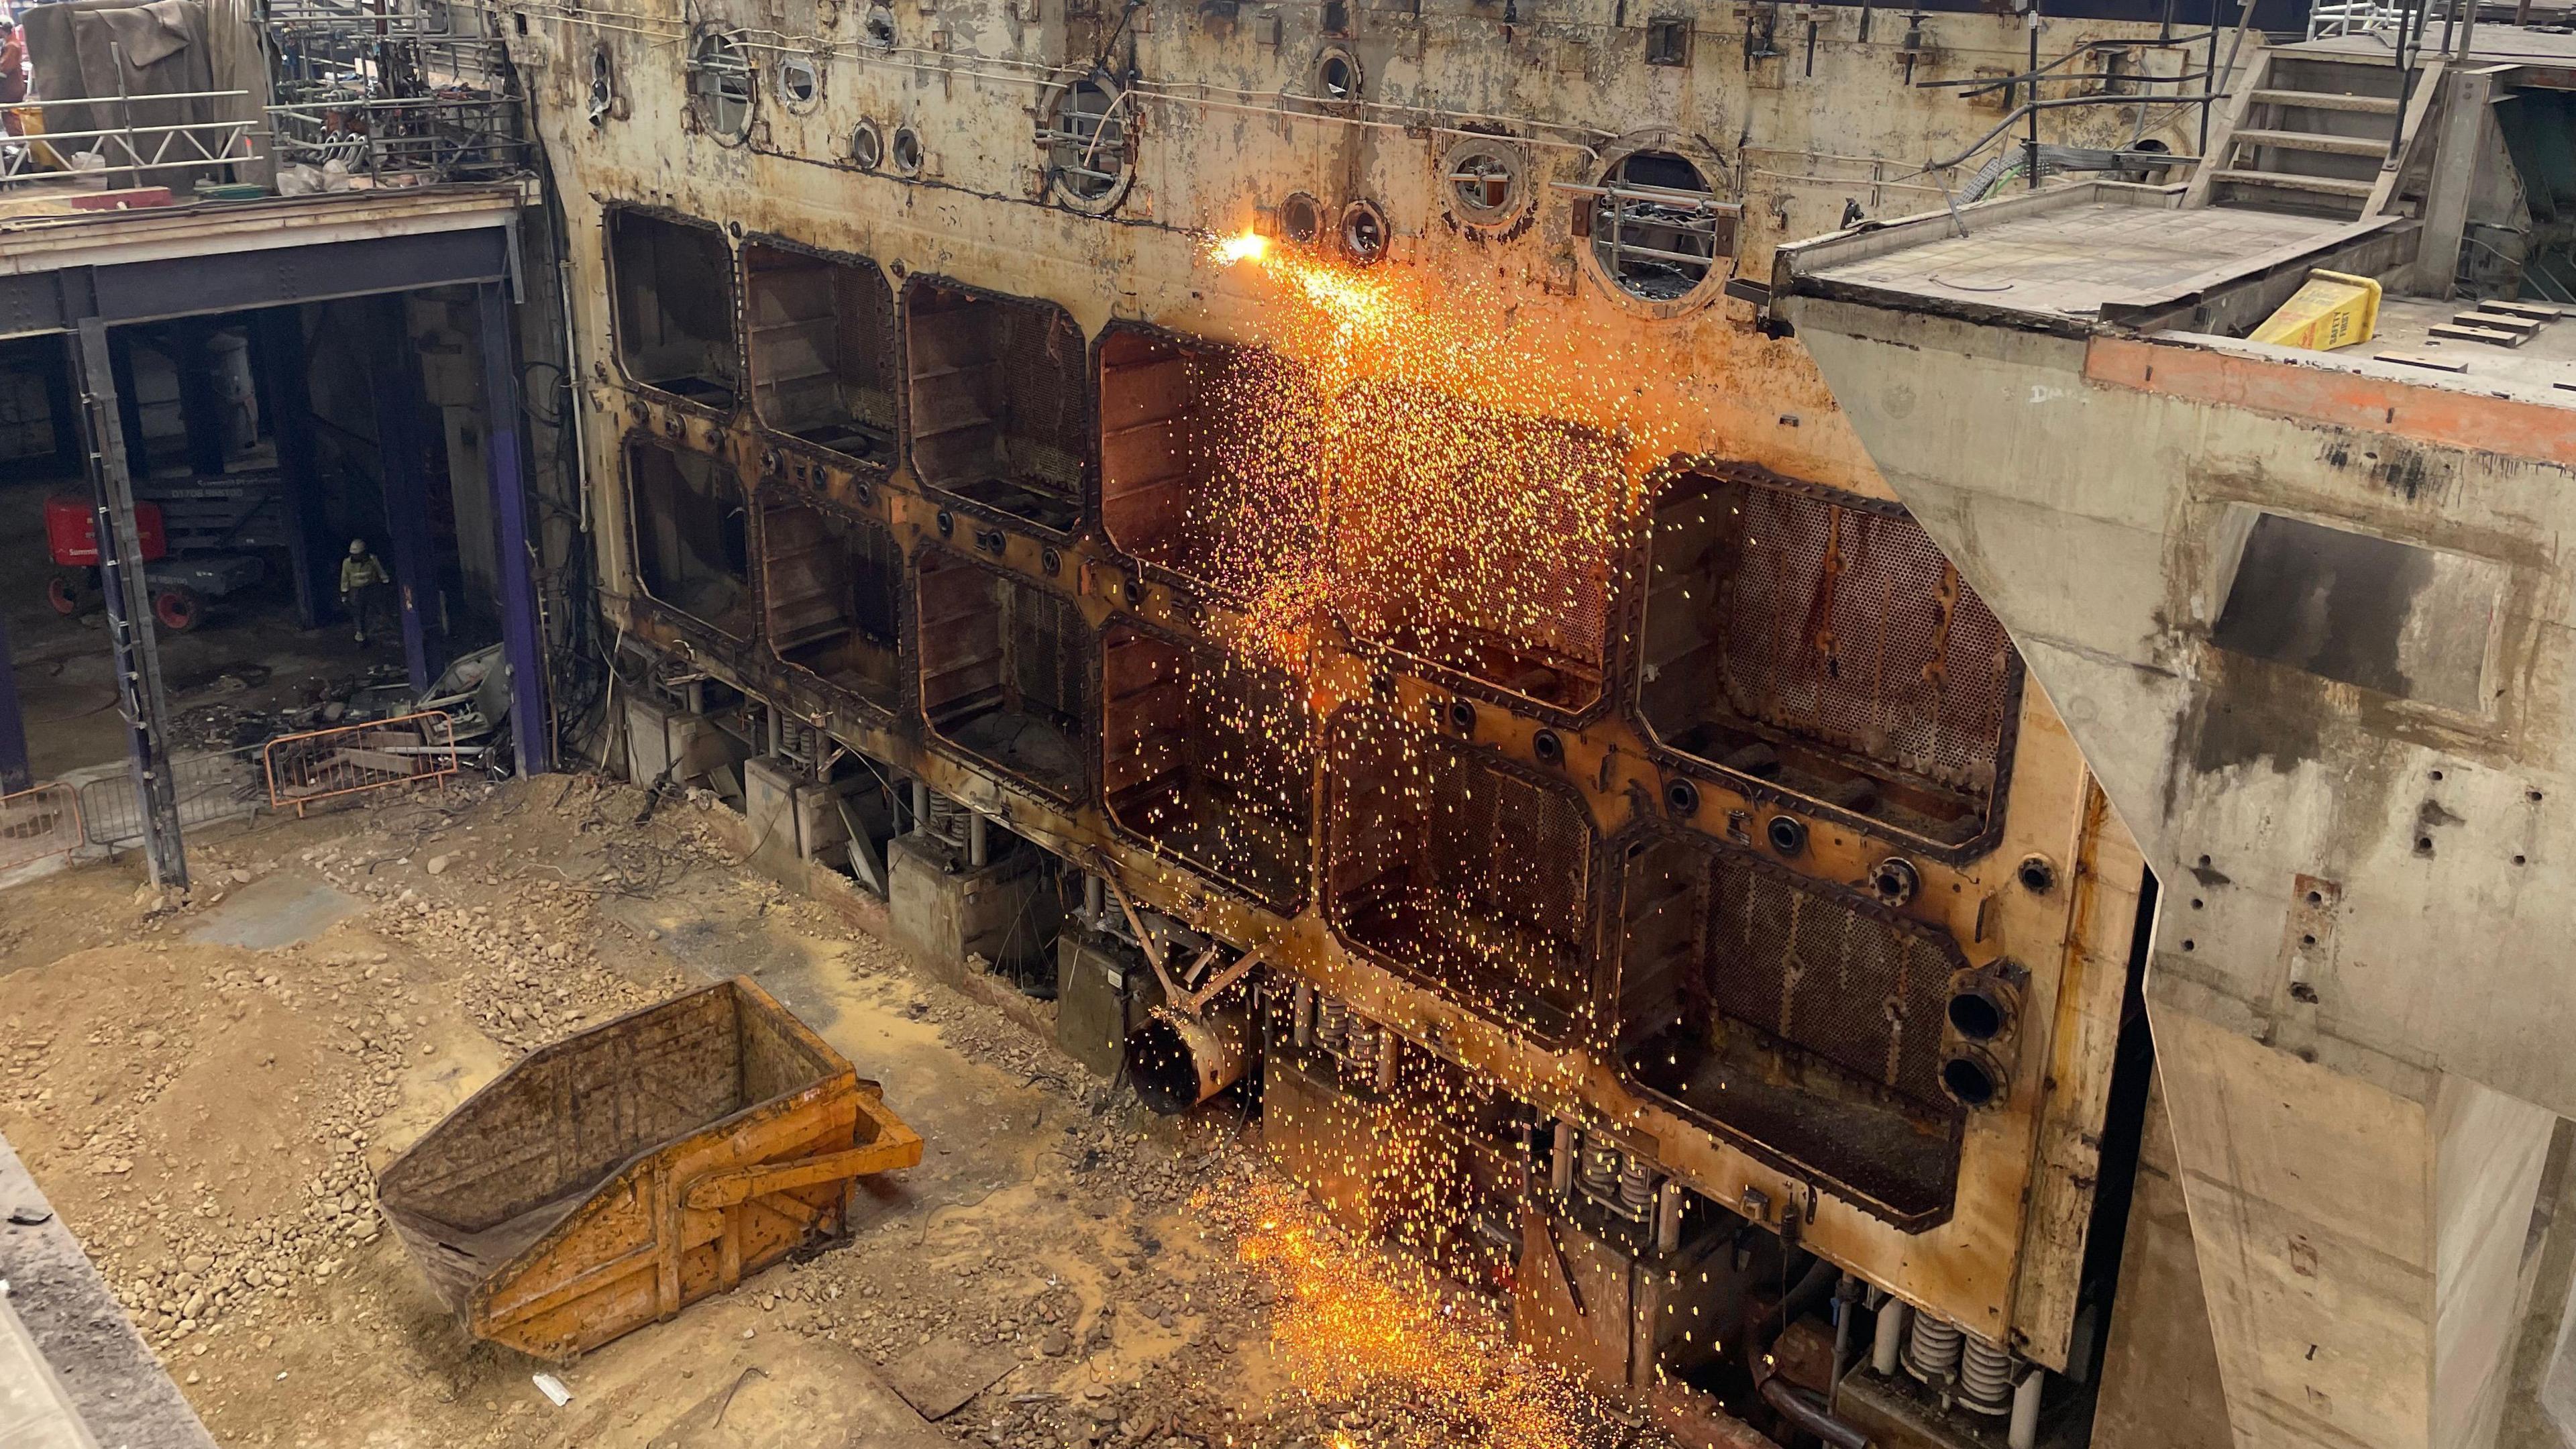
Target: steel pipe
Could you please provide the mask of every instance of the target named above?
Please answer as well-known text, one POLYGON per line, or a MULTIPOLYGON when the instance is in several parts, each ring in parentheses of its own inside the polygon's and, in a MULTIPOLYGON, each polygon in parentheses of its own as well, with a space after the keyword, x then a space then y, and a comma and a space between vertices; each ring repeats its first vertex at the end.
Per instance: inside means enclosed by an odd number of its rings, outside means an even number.
POLYGON ((2007 1439, 2009 1449, 2036 1449, 2042 1393, 2047 1371, 2033 1366, 2014 1387, 2007 1439))
POLYGON ((1882 1303, 1877 1313, 1871 1363, 1874 1371, 1882 1376, 1892 1376, 1898 1371, 1900 1352, 1905 1337, 1908 1317, 1912 1310, 1902 1302, 1891 1298, 1882 1303))

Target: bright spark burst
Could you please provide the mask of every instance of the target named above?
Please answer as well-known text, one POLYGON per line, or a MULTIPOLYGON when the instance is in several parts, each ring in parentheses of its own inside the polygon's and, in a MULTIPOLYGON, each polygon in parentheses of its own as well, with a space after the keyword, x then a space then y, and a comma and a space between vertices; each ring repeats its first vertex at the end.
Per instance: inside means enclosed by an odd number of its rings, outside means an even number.
POLYGON ((1269 239, 1256 232, 1248 230, 1241 234, 1219 240, 1211 249, 1212 258, 1221 265, 1233 265, 1244 261, 1260 259, 1269 250, 1269 239))

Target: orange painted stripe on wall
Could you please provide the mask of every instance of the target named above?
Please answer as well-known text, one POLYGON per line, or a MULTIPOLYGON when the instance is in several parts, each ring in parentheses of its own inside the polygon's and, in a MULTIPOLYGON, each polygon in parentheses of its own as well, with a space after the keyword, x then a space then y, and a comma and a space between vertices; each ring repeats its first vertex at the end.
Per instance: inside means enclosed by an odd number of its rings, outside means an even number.
POLYGON ((2088 381, 2151 393, 2399 436, 2415 440, 2576 466, 2576 408, 2559 408, 2521 400, 2478 395, 2317 367, 2214 351, 2202 347, 2095 336, 2088 345, 2084 374, 2088 381))

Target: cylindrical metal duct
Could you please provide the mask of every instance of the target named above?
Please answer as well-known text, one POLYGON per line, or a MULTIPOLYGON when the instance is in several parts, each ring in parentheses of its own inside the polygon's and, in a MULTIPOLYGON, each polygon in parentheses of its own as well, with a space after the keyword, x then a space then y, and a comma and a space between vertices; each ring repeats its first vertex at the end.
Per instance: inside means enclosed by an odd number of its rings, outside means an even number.
POLYGON ((1127 1039, 1125 1068, 1141 1102, 1157 1114, 1170 1115, 1186 1111, 1235 1083, 1245 1073, 1250 1035, 1247 1008, 1240 1004, 1195 1018, 1166 1008, 1155 1008, 1146 1023, 1127 1039))
POLYGON ((1579 1139, 1574 1125, 1562 1120, 1554 1122, 1550 1172, 1550 1187, 1553 1192, 1562 1194, 1571 1190, 1579 1139))
POLYGON ((1926 1312, 1917 1311, 1913 1316, 1904 1367, 1910 1374, 1928 1385, 1945 1386, 1956 1378, 1960 1367, 1965 1337, 1961 1329, 1926 1312))
POLYGON ((1993 1347, 1974 1339, 1965 1339, 1959 1365, 1959 1406, 1971 1412, 1997 1418, 2011 1412, 2013 1393, 2013 1356, 2008 1349, 1993 1347))
POLYGON ((1898 1371, 1901 1348, 1912 1309, 1901 1301, 1890 1298, 1883 1301, 1878 1309, 1872 1355, 1872 1369, 1881 1376, 1891 1376, 1898 1371))
POLYGON ((1084 878, 1084 909, 1085 919, 1090 928, 1096 931, 1104 928, 1106 913, 1106 892, 1103 878, 1095 874, 1086 874, 1084 878))
POLYGON ((1395 1085, 1401 1045, 1399 1036, 1393 1029, 1381 1026, 1379 1033, 1379 1048, 1375 1063, 1375 1088, 1381 1095, 1393 1093, 1395 1085))
POLYGON ((1678 1251, 1686 1190, 1677 1182, 1667 1179, 1662 1184, 1658 1197, 1655 1234, 1655 1248, 1659 1255, 1668 1256, 1678 1251))
POLYGON ((1294 1045, 1302 1049, 1310 1045, 1313 1035, 1315 992, 1309 984, 1301 982, 1295 986, 1292 1001, 1292 1038, 1294 1045))

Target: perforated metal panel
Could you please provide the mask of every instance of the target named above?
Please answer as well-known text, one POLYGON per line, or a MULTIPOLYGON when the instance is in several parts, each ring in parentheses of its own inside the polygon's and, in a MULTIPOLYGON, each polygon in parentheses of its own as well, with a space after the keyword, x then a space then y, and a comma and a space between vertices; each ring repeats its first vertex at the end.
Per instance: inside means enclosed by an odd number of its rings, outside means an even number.
POLYGON ((1346 942, 1430 978, 1456 997, 1501 1019, 1556 1035, 1590 1006, 1593 830, 1580 801, 1454 742, 1408 727, 1368 709, 1338 715, 1328 738, 1326 766, 1330 805, 1326 903, 1328 919, 1346 942))
POLYGON ((1735 484, 1711 499, 1740 510, 1733 559, 1709 622, 1720 631, 1724 687, 1733 709, 1750 719, 1815 737, 1953 788, 1982 791, 1993 785, 2013 682, 2012 648, 2000 623, 1912 518, 1779 487, 1735 484))
POLYGON ((1881 917, 1736 852, 1711 850, 1701 981, 1715 1010, 1937 1110, 1949 1110, 1938 1079, 1942 1025, 1951 974, 1962 962, 1946 939, 1919 925, 1881 917))

